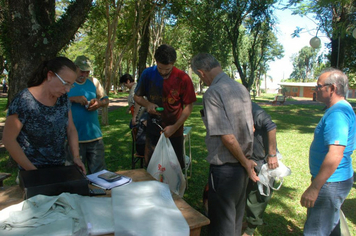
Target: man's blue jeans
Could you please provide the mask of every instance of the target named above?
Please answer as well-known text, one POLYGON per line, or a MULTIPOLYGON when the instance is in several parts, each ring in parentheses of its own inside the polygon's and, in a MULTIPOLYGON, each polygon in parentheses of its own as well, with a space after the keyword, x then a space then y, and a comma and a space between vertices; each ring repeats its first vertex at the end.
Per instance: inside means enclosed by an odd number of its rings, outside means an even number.
POLYGON ((353 183, 353 176, 349 179, 344 181, 338 182, 328 182, 324 184, 320 191, 317 199, 313 208, 308 208, 307 213, 307 219, 304 226, 304 236, 329 236, 339 221, 340 208, 345 199, 349 193, 352 187, 353 183))

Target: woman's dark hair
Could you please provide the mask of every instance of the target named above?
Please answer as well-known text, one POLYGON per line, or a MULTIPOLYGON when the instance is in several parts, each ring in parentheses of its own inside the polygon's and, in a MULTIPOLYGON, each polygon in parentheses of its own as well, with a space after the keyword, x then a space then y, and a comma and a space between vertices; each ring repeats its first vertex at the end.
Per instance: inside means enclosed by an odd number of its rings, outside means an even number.
POLYGON ((119 80, 119 83, 122 84, 127 82, 128 79, 129 81, 132 82, 134 81, 131 75, 129 74, 125 74, 121 76, 119 80))
POLYGON ((155 61, 166 65, 175 63, 177 56, 175 49, 172 46, 164 44, 160 46, 159 46, 156 51, 154 55, 155 61))
POLYGON ((43 82, 47 77, 47 73, 50 71, 57 73, 64 67, 66 66, 67 67, 75 72, 76 72, 76 65, 69 59, 65 57, 57 57, 47 61, 43 61, 36 70, 30 78, 27 84, 29 86, 27 87, 32 87, 37 86, 43 83, 43 82))

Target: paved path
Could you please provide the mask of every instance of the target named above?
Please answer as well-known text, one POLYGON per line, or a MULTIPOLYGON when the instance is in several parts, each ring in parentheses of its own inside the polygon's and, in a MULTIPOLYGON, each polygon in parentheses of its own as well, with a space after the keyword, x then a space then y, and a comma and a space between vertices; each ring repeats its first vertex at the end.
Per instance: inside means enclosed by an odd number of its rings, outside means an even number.
POLYGON ((108 110, 111 111, 119 108, 122 107, 128 106, 127 99, 127 97, 119 97, 121 98, 116 98, 110 99, 109 107, 108 110))
MULTIPOLYGON (((314 101, 310 98, 293 97, 294 101, 288 101, 286 100, 283 105, 324 105, 320 102, 316 101, 314 101)), ((257 102, 261 105, 272 105, 272 102, 270 101, 267 101, 263 102, 257 102)), ((279 105, 278 101, 277 104, 278 105, 279 105)))

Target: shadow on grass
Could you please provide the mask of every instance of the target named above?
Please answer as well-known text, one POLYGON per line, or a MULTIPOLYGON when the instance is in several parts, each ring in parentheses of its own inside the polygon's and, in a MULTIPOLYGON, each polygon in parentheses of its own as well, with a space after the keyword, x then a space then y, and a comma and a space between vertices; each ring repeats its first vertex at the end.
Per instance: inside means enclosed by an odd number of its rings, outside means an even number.
POLYGON ((265 109, 267 113, 271 116, 273 121, 277 124, 278 128, 278 132, 283 132, 283 130, 294 130, 300 133, 313 133, 316 126, 320 119, 324 113, 323 106, 317 105, 299 105, 277 106, 264 106, 260 106, 265 109))
MULTIPOLYGON (((354 223, 352 224, 356 224, 356 199, 354 198, 352 199, 345 199, 345 200, 342 206, 342 210, 344 214, 348 221, 350 221, 354 223)), ((353 188, 355 188, 356 190, 356 172, 354 172, 354 181, 353 188)), ((350 193, 352 191, 351 189, 350 193)))
POLYGON ((286 219, 282 214, 268 213, 270 214, 265 214, 264 217, 265 219, 269 219, 268 221, 266 220, 266 224, 262 226, 258 227, 258 232, 262 235, 267 236, 272 235, 276 235, 277 231, 279 236, 283 236, 298 235, 302 235, 302 230, 296 225, 291 221, 286 219))
POLYGON ((346 199, 343 204, 341 208, 347 220, 353 222, 351 223, 356 224, 356 199, 346 199))

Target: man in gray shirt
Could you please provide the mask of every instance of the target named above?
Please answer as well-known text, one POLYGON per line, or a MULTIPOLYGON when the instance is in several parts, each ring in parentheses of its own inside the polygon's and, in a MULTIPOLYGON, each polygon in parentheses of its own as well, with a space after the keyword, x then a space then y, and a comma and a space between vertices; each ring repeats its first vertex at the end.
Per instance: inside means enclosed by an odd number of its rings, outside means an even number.
POLYGON ((245 207, 247 182, 249 177, 254 181, 259 180, 254 170, 256 163, 248 158, 252 155, 253 145, 253 122, 251 100, 248 92, 245 87, 228 77, 223 71, 219 63, 212 55, 205 53, 201 53, 192 58, 192 69, 209 88, 204 95, 203 100, 203 109, 201 113, 207 132, 205 140, 208 151, 208 155, 207 160, 210 164, 209 177, 209 194, 208 201, 210 224, 209 235, 224 235, 229 236, 236 235, 240 236, 245 207))

